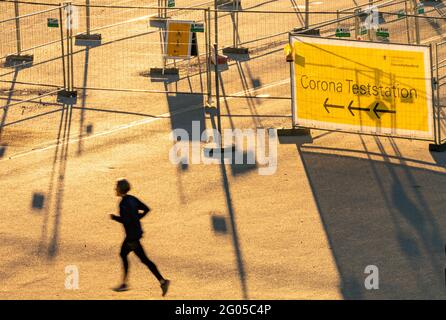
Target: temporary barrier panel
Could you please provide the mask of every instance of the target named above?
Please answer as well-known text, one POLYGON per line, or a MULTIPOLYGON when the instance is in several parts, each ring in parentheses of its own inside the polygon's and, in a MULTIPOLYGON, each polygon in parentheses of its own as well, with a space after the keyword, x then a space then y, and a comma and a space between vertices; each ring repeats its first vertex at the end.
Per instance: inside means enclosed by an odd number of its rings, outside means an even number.
POLYGON ((425 139, 433 139, 434 135, 431 47, 406 45, 377 43, 292 35, 290 39, 293 51, 292 73, 294 125, 313 128, 375 134, 383 134, 402 137, 425 139))

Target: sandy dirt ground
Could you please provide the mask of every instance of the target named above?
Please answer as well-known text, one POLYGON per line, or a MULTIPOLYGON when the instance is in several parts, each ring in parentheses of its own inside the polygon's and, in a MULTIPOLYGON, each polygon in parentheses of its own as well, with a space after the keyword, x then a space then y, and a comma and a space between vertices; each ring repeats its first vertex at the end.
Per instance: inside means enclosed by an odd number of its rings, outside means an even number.
MULTIPOLYGON (((168 156, 174 144, 170 137, 172 129, 184 129, 191 134, 191 121, 198 121, 202 129, 215 127, 215 118, 205 113, 206 81, 205 64, 193 59, 189 77, 183 63, 179 79, 155 82, 147 76, 149 68, 160 63, 159 30, 149 26, 148 18, 102 30, 103 44, 93 48, 75 46, 74 86, 91 88, 79 91, 78 105, 64 109, 50 92, 63 85, 60 43, 33 50, 35 62, 31 68, 19 70, 0 67, 0 102, 13 105, 1 112, 0 147, 1 214, 0 219, 0 299, 160 299, 162 294, 155 278, 131 255, 130 291, 117 294, 110 289, 119 283, 121 267, 118 253, 123 236, 122 227, 110 220, 108 215, 116 212, 119 199, 114 195, 114 182, 119 177, 127 177, 133 185, 132 192, 154 209, 143 221, 145 235, 142 241, 148 254, 172 283, 167 299, 390 299, 425 298, 444 299, 444 253, 446 222, 443 209, 446 155, 429 152, 426 142, 312 131, 313 143, 279 143, 277 170, 273 175, 259 175, 263 165, 172 164, 168 156), (365 290, 365 267, 376 265, 380 271, 380 290, 365 290), (79 271, 79 290, 65 289, 67 266, 76 266, 79 271), (93 90, 97 87, 111 89, 133 89, 137 92, 93 90), (19 103, 29 97, 40 97, 35 102, 19 103), (169 91, 173 93, 150 93, 137 90, 169 91), (51 84, 30 86, 27 82, 51 84)), ((231 61, 229 69, 221 73, 221 89, 229 98, 221 99, 222 128, 246 129, 290 127, 290 97, 289 73, 280 41, 274 45, 254 44, 248 61, 231 61), (251 98, 236 96, 245 94, 248 88, 251 98)), ((248 8, 290 10, 294 1, 245 1, 248 8)), ((334 10, 353 6, 355 1, 312 1, 312 7, 334 10)), ((243 23, 256 25, 259 37, 278 24, 275 16, 263 23, 254 17, 243 23)), ((142 16, 136 10, 107 16, 106 23, 142 16)), ((232 41, 232 29, 221 35, 223 45, 232 41)), ((29 43, 39 42, 44 34, 40 32, 29 37, 29 43)), ((57 40, 57 30, 47 30, 49 39, 57 40)), ((8 38, 1 50, 8 50, 14 38, 8 38)), ((200 52, 205 50, 203 38, 199 38, 200 52)), ((253 29, 248 29, 245 36, 255 36, 253 29)), ((44 22, 52 13, 38 18, 44 22)), ((246 156, 255 150, 244 150, 246 156)))

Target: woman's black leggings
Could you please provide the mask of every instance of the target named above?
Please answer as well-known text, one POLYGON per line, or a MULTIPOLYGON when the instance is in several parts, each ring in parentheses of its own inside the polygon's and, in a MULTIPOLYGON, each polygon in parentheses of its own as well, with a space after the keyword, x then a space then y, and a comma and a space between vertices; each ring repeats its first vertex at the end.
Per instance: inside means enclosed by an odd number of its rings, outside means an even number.
POLYGON ((148 259, 147 255, 146 255, 142 246, 139 241, 140 240, 134 241, 127 241, 125 240, 122 245, 120 253, 121 258, 123 262, 124 271, 125 279, 127 276, 129 267, 128 258, 128 254, 133 251, 138 257, 143 264, 145 264, 158 280, 159 281, 164 279, 158 270, 156 266, 152 261, 148 259))

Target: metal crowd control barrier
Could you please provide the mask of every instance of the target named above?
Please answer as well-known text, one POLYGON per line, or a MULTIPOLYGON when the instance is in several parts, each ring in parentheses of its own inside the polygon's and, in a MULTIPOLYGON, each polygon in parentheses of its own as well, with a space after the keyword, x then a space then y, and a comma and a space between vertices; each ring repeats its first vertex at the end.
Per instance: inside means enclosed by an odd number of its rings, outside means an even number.
MULTIPOLYGON (((363 11, 368 4, 334 12, 307 12, 303 15, 295 10, 287 11, 253 9, 233 1, 230 6, 212 1, 196 3, 189 7, 93 5, 88 1, 71 5, 73 23, 69 33, 60 31, 66 16, 59 17, 59 12, 68 5, 41 4, 39 11, 17 17, 16 5, 26 13, 29 3, 8 0, 1 5, 7 5, 12 16, 0 22, 4 25, 2 39, 7 39, 0 44, 0 56, 2 60, 11 55, 33 55, 32 68, 21 70, 17 78, 1 78, 2 83, 20 82, 30 87, 64 88, 67 92, 82 91, 84 99, 89 91, 107 95, 111 92, 124 92, 136 94, 177 94, 204 96, 208 105, 223 98, 240 98, 252 102, 267 99, 290 100, 289 74, 283 56, 283 46, 288 43, 288 34, 291 29, 307 33, 315 32, 323 38, 341 37, 342 33, 349 34, 351 39, 406 44, 434 44, 443 32, 444 19, 438 7, 427 8, 423 13, 416 12, 412 1, 373 1, 380 10, 380 30, 364 33, 360 26, 364 23, 363 11), (186 59, 167 60, 167 35, 173 32, 168 30, 166 21, 185 21, 198 28, 194 29, 195 53, 186 59), (249 49, 245 52, 229 52, 224 50, 231 47, 249 49), (161 68, 161 75, 155 78, 150 71, 161 68), (168 74, 165 70, 178 70, 177 74, 168 74), (272 87, 273 91, 265 92, 264 88, 272 87)), ((435 117, 436 144, 442 143, 445 136, 439 115, 435 117)), ((435 101, 442 101, 442 64, 438 61, 438 96, 435 101)), ((1 75, 13 77, 12 69, 0 68, 1 75)), ((443 50, 442 42, 433 51, 439 51, 437 61, 443 50)), ((440 114, 441 108, 436 108, 434 115, 440 114)))

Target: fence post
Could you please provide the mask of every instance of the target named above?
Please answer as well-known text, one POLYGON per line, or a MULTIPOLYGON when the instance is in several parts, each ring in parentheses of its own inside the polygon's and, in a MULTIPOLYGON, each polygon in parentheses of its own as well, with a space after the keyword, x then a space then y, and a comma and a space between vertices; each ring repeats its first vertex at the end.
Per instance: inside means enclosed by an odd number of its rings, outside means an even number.
POLYGON ((65 11, 65 15, 66 21, 65 25, 66 27, 66 50, 67 54, 66 55, 67 59, 66 63, 67 69, 67 91, 70 91, 71 78, 71 74, 70 69, 71 71, 70 62, 70 43, 69 41, 70 37, 70 33, 71 25, 70 27, 71 21, 71 17, 70 12, 71 8, 70 7, 71 3, 67 2, 66 1, 66 6, 64 7, 65 11))
MULTIPOLYGON (((296 124, 296 115, 294 106, 295 102, 294 100, 295 98, 294 86, 293 79, 293 71, 294 57, 293 57, 293 61, 289 62, 290 69, 290 73, 291 97, 291 104, 292 124, 291 128, 295 128, 296 124)), ((288 37, 290 46, 292 46, 291 33, 289 33, 288 37)), ((291 49, 292 51, 293 56, 294 55, 294 48, 292 47, 291 49)))
POLYGON ((240 3, 239 1, 241 0, 236 0, 236 49, 239 45, 239 28, 238 30, 239 24, 239 17, 240 3))
POLYGON ((64 82, 64 89, 58 92, 57 101, 63 103, 63 108, 71 107, 77 103, 77 92, 74 91, 74 74, 73 51, 73 6, 71 2, 59 3, 60 32, 61 41, 64 82), (66 43, 64 46, 64 25, 66 29, 66 43), (63 9, 65 12, 65 25, 63 22, 63 9))
POLYGON ((236 48, 237 48, 239 44, 238 40, 238 36, 239 16, 239 0, 234 0, 233 3, 233 9, 231 13, 231 14, 233 18, 233 47, 236 48))
POLYGON ((436 76, 435 74, 436 79, 436 83, 435 87, 436 93, 436 103, 435 103, 437 111, 437 121, 438 139, 438 143, 441 144, 442 143, 441 134, 441 117, 440 119, 441 114, 440 107, 440 92, 439 71, 439 62, 438 47, 438 43, 435 43, 435 56, 436 64, 435 62, 436 68, 436 76))
POLYGON ((20 55, 22 50, 21 41, 21 35, 20 24, 19 15, 20 17, 19 10, 19 5, 18 0, 15 0, 14 5, 15 9, 15 13, 16 31, 17 51, 17 54, 20 55))
POLYGON ((86 0, 86 23, 87 35, 90 35, 90 0, 86 0))
POLYGON ((167 9, 168 3, 167 5, 167 0, 158 0, 158 17, 156 18, 166 18, 167 16, 167 9))
POLYGON ((217 119, 217 129, 219 133, 220 141, 218 142, 220 148, 222 145, 222 139, 221 124, 220 95, 219 80, 218 57, 218 19, 217 0, 214 0, 215 27, 215 35, 214 52, 215 80, 215 89, 216 97, 217 119))
POLYGON ((356 9, 355 12, 355 38, 358 39, 360 35, 360 29, 359 31, 360 26, 358 25, 360 25, 359 18, 359 9, 356 9))
POLYGON ((415 20, 415 24, 416 40, 416 44, 420 44, 420 34, 419 21, 417 9, 417 0, 413 0, 413 13, 416 15, 415 20))
POLYGON ((406 18, 405 16, 406 26, 407 36, 408 40, 408 44, 410 44, 411 43, 410 30, 409 17, 407 16, 408 10, 407 0, 405 0, 405 10, 406 18))
POLYGON ((73 10, 71 2, 67 2, 65 7, 66 13, 66 20, 67 34, 66 32, 67 40, 67 68, 68 66, 67 75, 68 75, 67 79, 67 83, 68 91, 73 91, 74 83, 74 77, 73 54, 73 31, 72 10, 73 10))
POLYGON ((206 78, 207 86, 207 106, 210 106, 212 103, 212 91, 211 66, 211 61, 210 40, 210 9, 209 7, 204 11, 204 18, 206 31, 205 35, 206 51, 206 70, 207 80, 206 78))
MULTIPOLYGON (((438 135, 436 107, 436 102, 434 98, 434 92, 432 92, 432 98, 431 96, 432 102, 432 114, 434 129, 434 144, 438 146, 440 144, 438 139, 438 135)), ((430 63, 431 72, 431 76, 433 79, 434 72, 434 58, 433 53, 434 55, 433 49, 433 45, 429 43, 430 63)), ((435 58, 436 64, 435 66, 438 70, 438 58, 436 54, 435 53, 435 58)), ((431 87, 433 91, 435 89, 433 80, 432 78, 431 81, 431 87)))
POLYGON ((309 11, 309 0, 306 0, 305 3, 305 29, 308 29, 309 27, 309 16, 310 18, 309 11))
POLYGON ((60 3, 59 11, 59 15, 60 25, 59 23, 60 33, 61 49, 62 53, 61 57, 62 59, 63 77, 64 89, 68 91, 67 84, 67 73, 65 59, 65 53, 64 38, 64 34, 63 25, 64 27, 63 12, 64 4, 60 3))
POLYGON ((236 22, 235 13, 236 1, 237 0, 233 1, 233 6, 231 14, 231 17, 233 21, 232 25, 233 27, 233 46, 235 49, 236 45, 236 30, 235 26, 236 22))

